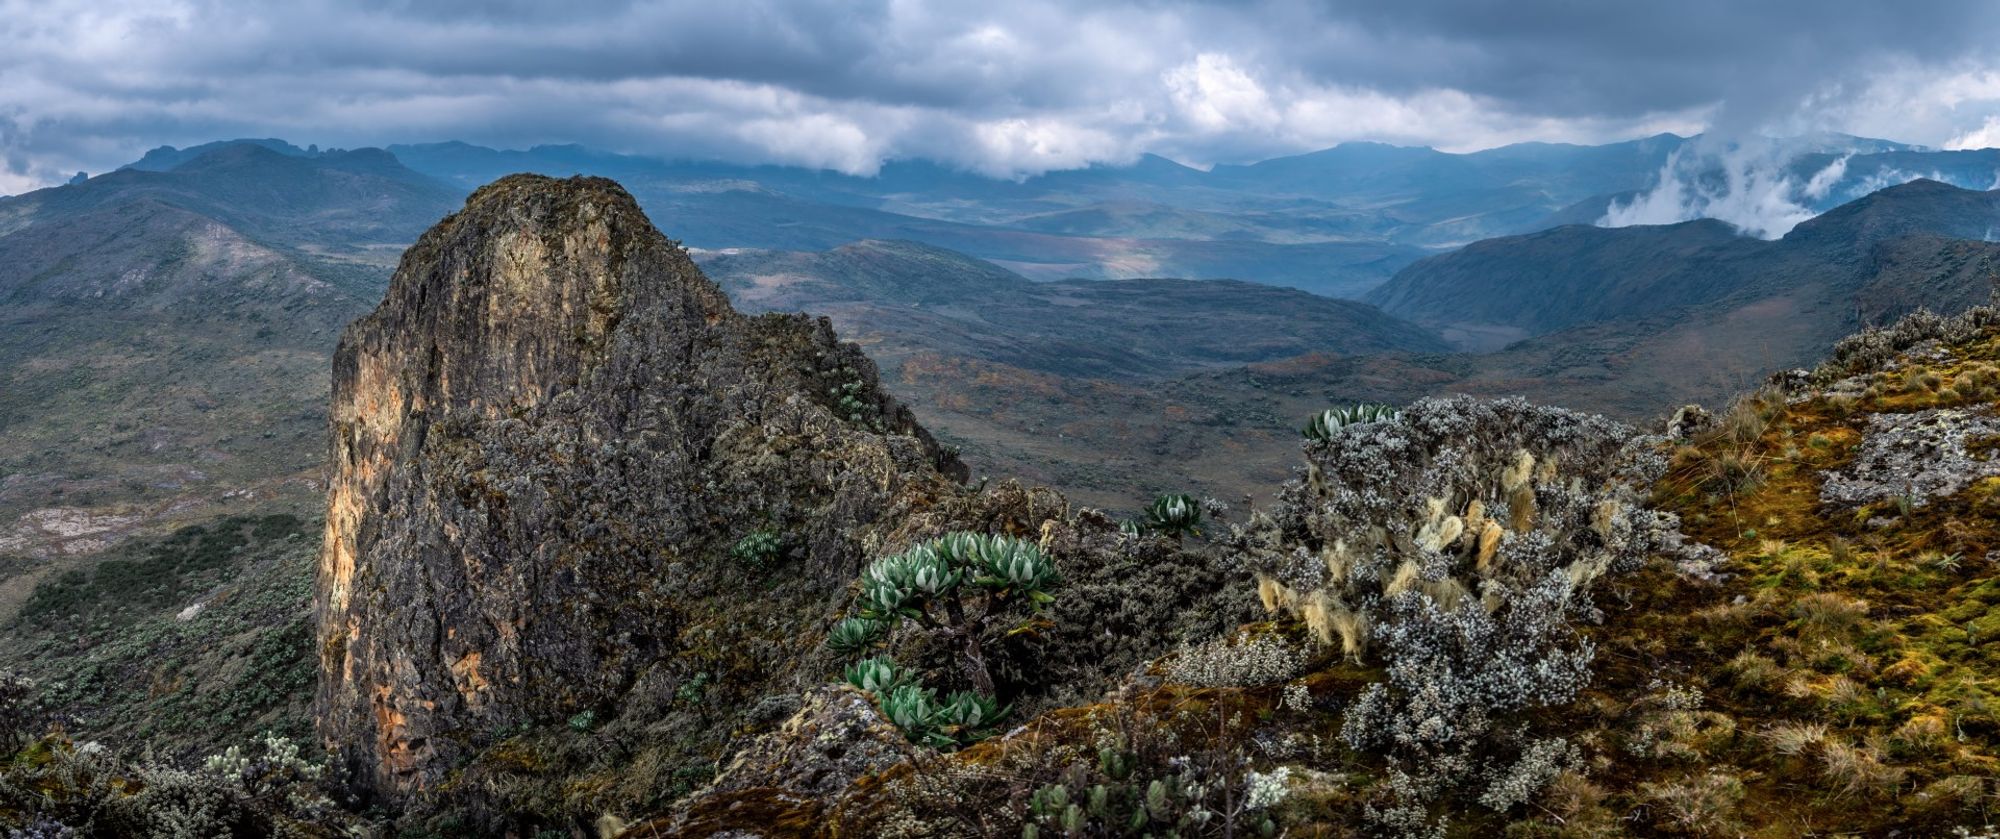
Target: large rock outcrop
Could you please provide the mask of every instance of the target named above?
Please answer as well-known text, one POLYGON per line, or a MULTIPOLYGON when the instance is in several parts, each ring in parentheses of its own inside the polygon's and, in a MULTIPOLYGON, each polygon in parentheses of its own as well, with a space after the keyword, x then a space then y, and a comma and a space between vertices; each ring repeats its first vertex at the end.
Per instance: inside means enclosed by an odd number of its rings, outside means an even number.
POLYGON ((317 699, 320 733, 363 788, 392 799, 438 786, 464 760, 523 724, 614 718, 629 705, 669 701, 696 645, 729 644, 729 659, 702 672, 736 685, 743 699, 824 681, 827 674, 803 667, 861 565, 911 513, 958 494, 963 468, 878 387, 874 367, 857 348, 838 342, 824 320, 782 315, 743 317, 614 182, 520 175, 484 187, 407 252, 380 307, 347 329, 335 358, 327 529, 316 589, 321 683, 317 699), (747 563, 730 549, 752 532, 774 536, 778 547, 747 563))

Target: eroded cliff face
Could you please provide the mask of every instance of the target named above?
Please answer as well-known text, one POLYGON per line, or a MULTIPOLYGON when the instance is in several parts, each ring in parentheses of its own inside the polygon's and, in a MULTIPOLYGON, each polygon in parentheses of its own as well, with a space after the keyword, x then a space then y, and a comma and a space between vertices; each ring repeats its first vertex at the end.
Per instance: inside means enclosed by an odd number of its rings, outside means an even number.
POLYGON ((521 176, 484 187, 407 252, 379 309, 349 327, 335 356, 327 529, 316 589, 321 683, 317 699, 320 733, 362 786, 391 799, 438 786, 454 766, 513 727, 585 714, 613 718, 640 692, 652 703, 692 672, 686 660, 701 640, 724 635, 743 645, 724 674, 745 698, 824 680, 794 663, 810 655, 864 560, 913 512, 959 495, 963 468, 878 387, 874 367, 855 347, 838 342, 824 320, 778 315, 744 318, 612 181, 521 176), (778 537, 774 577, 729 557, 731 546, 758 530, 778 537))

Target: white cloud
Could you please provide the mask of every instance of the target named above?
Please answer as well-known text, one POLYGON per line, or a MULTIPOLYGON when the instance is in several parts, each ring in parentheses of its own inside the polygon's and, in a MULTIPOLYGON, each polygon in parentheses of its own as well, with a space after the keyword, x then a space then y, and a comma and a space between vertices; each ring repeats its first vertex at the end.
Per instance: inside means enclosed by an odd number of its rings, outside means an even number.
POLYGON ((1177 110, 1197 128, 1206 131, 1249 130, 1268 130, 1280 123, 1281 117, 1264 88, 1228 56, 1214 53, 1202 53, 1192 61, 1162 73, 1162 81, 1177 110))
POLYGON ((1849 156, 1841 156, 1801 184, 1786 171, 1793 155, 1783 143, 1751 141, 1742 143, 1703 142, 1674 152, 1664 164, 1654 187, 1626 201, 1613 201, 1599 225, 1609 227, 1676 223, 1699 218, 1713 218, 1730 224, 1746 234, 1775 240, 1815 214, 1801 199, 1824 197, 1845 177, 1849 156))
POLYGON ((1993 148, 2000 147, 2000 116, 1989 116, 1980 127, 1952 137, 1943 144, 1943 148, 1956 150, 1993 148))

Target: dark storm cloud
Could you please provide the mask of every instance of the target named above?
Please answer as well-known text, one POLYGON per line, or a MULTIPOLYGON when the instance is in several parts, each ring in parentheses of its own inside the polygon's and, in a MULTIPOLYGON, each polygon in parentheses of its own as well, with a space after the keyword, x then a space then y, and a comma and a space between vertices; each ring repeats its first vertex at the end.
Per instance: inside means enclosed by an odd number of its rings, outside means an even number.
MULTIPOLYGON (((1782 86, 1809 84, 1814 76, 1839 75, 1883 57, 1952 58, 1991 42, 1990 3, 1961 1, 1898 3, 1862 0, 1763 1, 1721 0, 1645 3, 1518 0, 1507 2, 1368 1, 1339 4, 1339 18, 1387 38, 1446 43, 1456 46, 1427 72, 1397 74, 1407 83, 1411 76, 1526 105, 1589 112, 1675 109, 1700 104, 1731 93, 1741 85, 1773 81, 1782 86)), ((1336 72, 1367 73, 1364 67, 1334 65, 1336 72)))
POLYGON ((1977 140, 2000 91, 1992 66, 1999 27, 1985 3, 1733 2, 1614 3, 1567 0, 1198 3, 1143 0, 1136 2, 733 2, 363 2, 227 3, 210 0, 0 0, 0 193, 52 181, 77 168, 104 169, 158 143, 184 144, 248 133, 337 146, 457 138, 504 145, 574 141, 632 151, 797 163, 866 173, 889 157, 924 156, 999 175, 1122 160, 1148 150, 1196 162, 1250 159, 1364 138, 1466 149, 1528 139, 1599 141, 1665 130, 1843 130, 1929 143, 1977 140))

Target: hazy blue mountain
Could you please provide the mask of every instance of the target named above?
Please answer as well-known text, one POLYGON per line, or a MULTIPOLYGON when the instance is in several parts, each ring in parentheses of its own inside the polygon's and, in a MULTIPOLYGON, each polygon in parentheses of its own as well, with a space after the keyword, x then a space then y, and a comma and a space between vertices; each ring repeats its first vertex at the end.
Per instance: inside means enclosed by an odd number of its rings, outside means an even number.
MULTIPOLYGON (((602 175, 622 180, 652 212, 687 220, 677 231, 691 244, 708 248, 824 249, 863 238, 913 239, 1001 262, 1033 279, 1171 276, 1244 279, 1338 295, 1358 294, 1421 255, 1488 238, 1600 220, 1609 204, 1655 186, 1669 158, 1700 140, 1666 134, 1598 146, 1526 142, 1467 154, 1362 142, 1245 165, 1220 165, 1206 172, 1149 154, 1128 165, 1100 165, 1012 180, 992 178, 921 160, 891 161, 870 178, 798 167, 742 165, 609 153, 572 145, 501 151, 459 142, 390 147, 410 167, 466 189, 512 171, 602 175)), ((1967 187, 1993 179, 1996 154, 1936 152, 1887 141, 1830 134, 1783 141, 1797 154, 1790 167, 1800 185, 1838 159, 1848 170, 1815 199, 1818 210, 1924 173, 1967 187)))
MULTIPOLYGON (((1935 268, 1928 260, 1907 258, 1919 250, 1936 250, 1943 240, 1986 240, 2000 223, 2000 193, 1968 190, 1924 179, 1875 192, 1806 221, 1777 241, 1741 237, 1721 221, 1701 220, 1672 225, 1605 228, 1579 225, 1484 241, 1412 265, 1365 297, 1391 313, 1449 331, 1464 344, 1540 335, 1595 322, 1650 317, 1748 294, 1787 292, 1810 286, 1850 295, 1865 287, 1881 290, 1906 289, 1905 305, 1894 305, 1894 294, 1882 300, 1887 309, 1907 309, 1921 303, 1949 307, 1949 301, 1929 299, 1924 282, 1935 268), (1913 250, 1910 238, 1926 243, 1913 250)), ((1819 313, 1851 327, 1851 310, 1819 313)))
MULTIPOLYGON (((1529 142, 1464 154, 1372 143, 1346 143, 1326 150, 1204 171, 1148 154, 1128 165, 1099 165, 1018 179, 997 179, 921 160, 890 161, 870 178, 798 167, 746 165, 611 153, 568 144, 502 151, 456 141, 389 147, 408 167, 465 189, 514 171, 601 175, 618 179, 654 214, 680 222, 670 228, 695 247, 822 250, 865 238, 921 241, 998 262, 1032 279, 1149 277, 1233 278, 1341 296, 1360 295, 1418 257, 1481 240, 1600 220, 1610 204, 1656 186, 1668 159, 1700 139, 1663 135, 1596 146, 1529 142)), ((2000 153, 1942 153, 1882 140, 1829 134, 1784 141, 1797 154, 1790 171, 1801 186, 1838 159, 1848 170, 1814 201, 1823 210, 1877 188, 1928 174, 1966 187, 1992 183, 2000 153)))
POLYGON ((2000 149, 1942 151, 1899 148, 1876 153, 1849 155, 1821 152, 1803 156, 1792 165, 1794 177, 1805 180, 1844 159, 1843 174, 1822 197, 1808 201, 1813 210, 1824 211, 1888 187, 1920 179, 1937 181, 1968 189, 1985 190, 2000 188, 2000 149))
POLYGON ((182 148, 161 146, 148 151, 141 159, 120 168, 159 172, 168 171, 210 152, 236 145, 254 145, 289 156, 302 157, 318 155, 317 147, 310 150, 298 147, 286 141, 274 138, 246 139, 218 141, 182 148))
POLYGON ((255 141, 206 145, 203 152, 162 171, 130 167, 72 184, 0 199, 0 235, 48 219, 58 219, 143 197, 221 220, 267 244, 347 247, 376 244, 406 244, 433 222, 455 209, 462 196, 456 188, 402 166, 393 155, 378 148, 296 155, 255 141))

